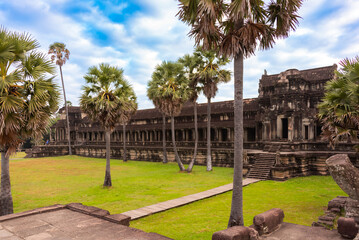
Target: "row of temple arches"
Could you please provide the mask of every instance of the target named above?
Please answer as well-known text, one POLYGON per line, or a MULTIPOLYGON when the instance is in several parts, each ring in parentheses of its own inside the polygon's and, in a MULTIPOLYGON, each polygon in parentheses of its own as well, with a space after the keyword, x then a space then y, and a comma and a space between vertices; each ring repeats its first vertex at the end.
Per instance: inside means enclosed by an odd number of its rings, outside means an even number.
MULTIPOLYGON (((162 130, 140 130, 142 131, 126 130, 126 141, 134 141, 151 142, 162 141, 162 130)), ((105 133, 102 131, 93 131, 89 132, 71 132, 71 140, 78 142, 100 142, 105 141, 105 133)), ((233 129, 227 128, 211 128, 211 141, 231 141, 233 138, 233 129)), ((194 129, 176 129, 175 132, 176 141, 195 141, 195 134, 194 129)), ((55 135, 54 140, 58 141, 62 141, 66 140, 65 128, 58 128, 55 135)), ((111 141, 123 141, 123 131, 117 130, 111 133, 111 141)), ((207 128, 198 128, 198 141, 207 141, 207 128)), ((166 129, 166 137, 167 141, 171 141, 172 134, 170 130, 166 129)))

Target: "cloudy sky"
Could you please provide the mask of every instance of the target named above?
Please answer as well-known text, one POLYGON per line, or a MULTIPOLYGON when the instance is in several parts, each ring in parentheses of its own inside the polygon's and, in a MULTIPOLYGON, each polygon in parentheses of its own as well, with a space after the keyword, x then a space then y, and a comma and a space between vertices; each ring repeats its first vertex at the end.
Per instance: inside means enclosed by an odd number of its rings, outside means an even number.
MULTIPOLYGON (((165 60, 175 60, 187 53, 193 52, 193 40, 189 39, 187 35, 189 28, 175 17, 178 10, 177 1, 173 0, 91 0, 0 0, 0 25, 10 30, 29 33, 40 42, 42 50, 47 52, 48 46, 54 42, 64 42, 71 53, 70 59, 63 68, 66 91, 69 99, 74 105, 78 105, 78 99, 81 93, 81 87, 84 83, 83 77, 89 67, 104 62, 124 68, 125 75, 132 85, 137 95, 140 109, 148 108, 153 106, 146 96, 146 86, 156 65, 165 60)), ((304 0, 304 4, 300 12, 301 19, 299 28, 287 39, 278 41, 273 49, 263 52, 258 52, 253 56, 245 60, 244 94, 246 98, 256 97, 258 92, 258 82, 265 68, 269 74, 275 74, 291 68, 304 69, 331 65, 339 62, 341 58, 359 56, 359 0, 304 0)), ((230 83, 221 85, 214 101, 233 100, 233 79, 230 83)), ((204 102, 203 96, 199 101, 204 102)), ((232 69, 230 63, 227 68, 232 69)))

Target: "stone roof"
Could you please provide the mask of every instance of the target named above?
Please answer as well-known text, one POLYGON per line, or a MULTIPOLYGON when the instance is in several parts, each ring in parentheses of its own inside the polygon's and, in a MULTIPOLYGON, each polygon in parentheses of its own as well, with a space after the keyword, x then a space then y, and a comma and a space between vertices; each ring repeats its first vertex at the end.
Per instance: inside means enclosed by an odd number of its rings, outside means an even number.
MULTIPOLYGON (((214 114, 229 113, 233 113, 233 107, 234 100, 229 101, 213 102, 211 104, 211 113, 214 114)), ((161 113, 157 109, 153 108, 151 109, 138 110, 132 119, 142 119, 161 118, 161 113)), ((251 98, 249 99, 244 99, 244 111, 254 111, 258 110, 258 98, 251 98)), ((184 106, 181 112, 180 116, 193 116, 193 104, 188 102, 184 106)), ((203 115, 207 114, 207 103, 201 103, 197 105, 197 109, 198 115, 203 115)))
POLYGON ((337 68, 336 64, 333 65, 324 67, 310 69, 302 70, 293 69, 289 69, 279 74, 267 75, 262 75, 261 79, 260 80, 260 85, 263 87, 274 86, 280 79, 283 76, 287 78, 296 76, 306 81, 311 81, 309 82, 324 80, 329 80, 333 78, 334 76, 334 72, 337 68))
MULTIPOLYGON (((68 106, 68 109, 69 113, 81 113, 81 110, 79 106, 68 106)), ((61 107, 63 108, 60 108, 58 112, 61 113, 65 113, 65 107, 61 107)))

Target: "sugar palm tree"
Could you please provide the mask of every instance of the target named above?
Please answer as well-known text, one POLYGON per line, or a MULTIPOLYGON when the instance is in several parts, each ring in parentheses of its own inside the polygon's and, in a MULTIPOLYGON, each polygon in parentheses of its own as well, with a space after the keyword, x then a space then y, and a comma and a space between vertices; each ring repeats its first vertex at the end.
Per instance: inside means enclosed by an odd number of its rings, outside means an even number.
POLYGON ((63 78, 62 67, 66 62, 69 58, 70 53, 65 44, 59 42, 55 42, 49 46, 49 49, 48 54, 52 54, 51 55, 52 62, 56 60, 56 65, 60 66, 59 67, 61 79, 64 98, 64 103, 66 115, 67 131, 68 145, 69 151, 69 155, 72 155, 71 142, 70 132, 70 128, 68 112, 68 107, 69 101, 66 100, 66 94, 64 82, 63 78))
POLYGON ((328 139, 332 145, 333 145, 341 139, 345 138, 350 139, 358 139, 359 129, 359 55, 355 59, 345 59, 340 62, 342 69, 335 72, 335 76, 333 80, 327 82, 325 95, 319 107, 319 117, 323 124, 323 134, 324 138, 328 139))
POLYGON ((10 32, 4 29, 0 29, 0 135, 1 159, 1 181, 0 204, 0 215, 4 215, 13 213, 13 205, 11 189, 9 166, 9 156, 16 151, 19 145, 26 139, 30 137, 35 138, 40 138, 45 133, 52 114, 57 110, 58 106, 59 94, 57 85, 53 81, 53 77, 49 77, 48 74, 54 74, 55 68, 51 62, 45 55, 36 51, 40 44, 28 34, 24 33, 10 32))
POLYGON ((191 55, 187 54, 178 60, 178 62, 184 65, 186 76, 189 80, 189 87, 191 92, 190 93, 189 101, 193 103, 194 115, 195 140, 195 143, 193 156, 187 168, 187 172, 191 172, 195 163, 198 149, 198 123, 197 104, 197 100, 199 95, 202 90, 198 83, 198 72, 200 68, 203 64, 202 59, 195 55, 191 55))
POLYGON ((149 81, 147 91, 147 95, 149 98, 153 103, 157 109, 161 112, 162 116, 162 139, 163 155, 163 159, 162 161, 164 164, 169 162, 168 161, 166 146, 166 115, 160 108, 160 103, 159 99, 156 95, 155 97, 153 91, 153 88, 157 87, 154 85, 149 85, 154 83, 150 82, 149 81))
POLYGON ((179 63, 173 62, 169 62, 163 61, 162 64, 157 66, 152 76, 152 80, 148 82, 147 95, 155 104, 156 107, 163 113, 170 117, 171 117, 171 122, 172 142, 174 150, 176 160, 180 169, 180 171, 184 171, 185 169, 181 160, 178 154, 175 138, 174 117, 179 115, 184 103, 188 100, 190 92, 188 85, 188 78, 186 78, 183 69, 183 65, 179 63))
POLYGON ((198 72, 198 81, 202 87, 203 92, 207 99, 207 162, 207 171, 212 171, 211 145, 211 99, 214 98, 218 90, 218 84, 222 83, 226 83, 230 81, 231 72, 228 70, 221 69, 228 63, 230 59, 219 57, 215 51, 206 51, 199 47, 195 50, 195 55, 202 60, 203 63, 200 68, 198 72))
POLYGON ((93 122, 100 122, 105 131, 106 153, 106 172, 103 186, 108 187, 112 186, 110 167, 110 139, 111 133, 115 128, 118 123, 126 123, 130 115, 137 107, 136 98, 132 89, 127 81, 123 78, 123 69, 109 65, 109 64, 102 63, 98 66, 93 66, 89 68, 88 72, 84 77, 86 84, 83 88, 83 94, 81 95, 80 102, 81 109, 87 114, 93 122))
POLYGON ((248 57, 254 54, 256 49, 268 49, 273 47, 276 39, 288 37, 290 31, 295 30, 299 22, 297 12, 302 4, 302 0, 274 0, 267 4, 262 0, 233 0, 229 2, 222 0, 215 0, 211 1, 203 0, 180 0, 180 9, 177 16, 191 27, 189 35, 195 39, 196 45, 202 45, 204 49, 209 50, 213 49, 218 52, 223 56, 234 58, 234 165, 233 188, 231 211, 228 226, 243 225, 242 173, 243 163, 243 63, 244 57, 248 57))
POLYGON ((131 86, 127 85, 128 86, 123 86, 123 94, 125 97, 124 106, 120 116, 120 123, 123 127, 123 161, 127 163, 127 157, 126 138, 126 126, 129 122, 132 116, 136 113, 138 105, 137 104, 136 100, 136 96, 131 86))

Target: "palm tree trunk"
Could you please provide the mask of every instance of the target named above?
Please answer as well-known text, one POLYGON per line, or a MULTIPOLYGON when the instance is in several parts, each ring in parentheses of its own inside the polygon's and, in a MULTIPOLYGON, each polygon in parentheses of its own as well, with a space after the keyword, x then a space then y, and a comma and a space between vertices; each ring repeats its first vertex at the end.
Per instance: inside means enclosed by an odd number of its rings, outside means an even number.
POLYGON ((194 101, 194 116, 195 134, 195 144, 193 157, 187 169, 187 172, 191 172, 192 170, 196 159, 198 146, 198 127, 197 110, 197 103, 198 102, 194 101))
POLYGON ((126 124, 123 124, 123 161, 126 162, 127 162, 127 155, 126 140, 126 124))
POLYGON ((212 167, 211 150, 211 98, 207 97, 207 133, 207 171, 212 171, 212 167))
POLYGON ((59 65, 60 69, 60 73, 61 77, 63 91, 65 104, 66 119, 67 123, 67 133, 68 141, 69 151, 69 155, 72 155, 71 143, 70 132, 69 118, 68 113, 68 109, 66 97, 65 88, 63 78, 62 69, 61 65, 59 65))
POLYGON ((1 153, 1 182, 0 203, 0 214, 1 216, 14 213, 13 212, 13 203, 11 191, 10 175, 9 168, 9 156, 6 155, 7 150, 5 148, 1 153))
POLYGON ((163 163, 168 163, 166 147, 166 118, 165 114, 162 114, 162 123, 163 121, 162 128, 162 136, 163 152, 163 163))
POLYGON ((243 194, 242 190, 243 172, 242 174, 243 166, 243 54, 240 52, 234 59, 234 136, 234 165, 233 188, 231 210, 228 226, 229 227, 241 225, 239 226, 244 226, 243 217, 243 194))
POLYGON ((184 171, 185 169, 178 154, 175 140, 175 135, 174 120, 174 116, 171 116, 171 128, 172 136, 172 140, 175 156, 175 158, 177 162, 180 169, 180 171, 184 171))
POLYGON ((106 169, 105 178, 103 186, 106 187, 111 187, 112 185, 110 169, 110 138, 111 132, 110 130, 106 130, 105 134, 106 150, 106 169))

